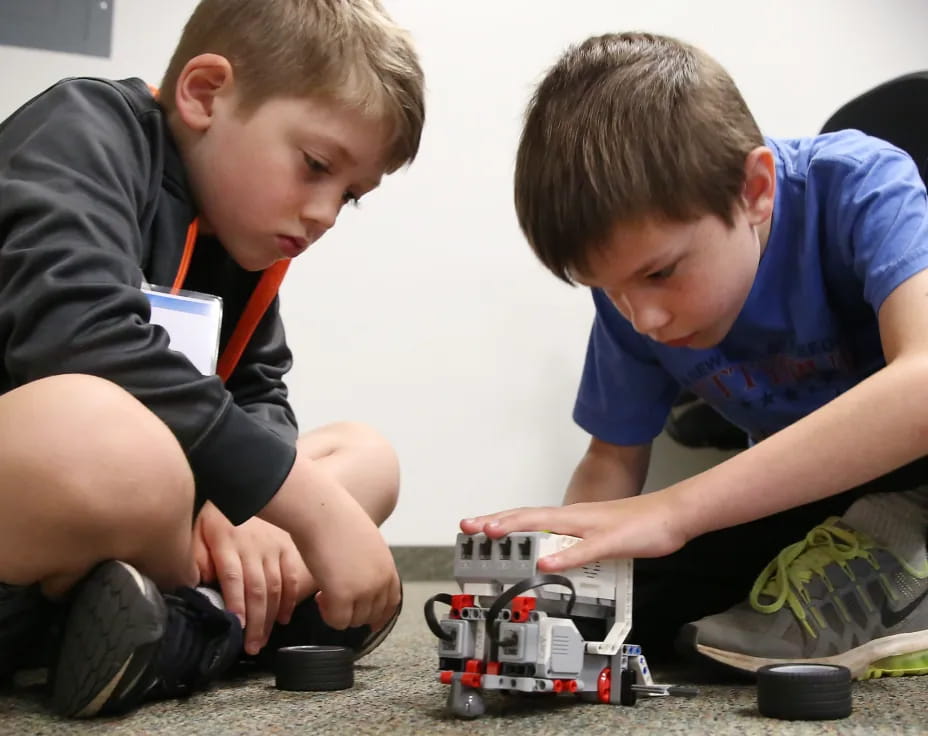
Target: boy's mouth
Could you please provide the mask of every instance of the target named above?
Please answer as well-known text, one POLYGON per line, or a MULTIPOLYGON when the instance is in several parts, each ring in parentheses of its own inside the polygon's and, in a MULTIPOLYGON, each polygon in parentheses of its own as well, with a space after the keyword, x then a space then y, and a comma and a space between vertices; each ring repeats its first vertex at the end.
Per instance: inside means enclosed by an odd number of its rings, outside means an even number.
POLYGON ((287 258, 295 258, 308 248, 309 241, 304 238, 300 238, 283 235, 278 235, 277 240, 281 253, 287 258))
POLYGON ((695 333, 676 339, 663 341, 665 345, 672 347, 685 347, 691 344, 695 338, 695 333))

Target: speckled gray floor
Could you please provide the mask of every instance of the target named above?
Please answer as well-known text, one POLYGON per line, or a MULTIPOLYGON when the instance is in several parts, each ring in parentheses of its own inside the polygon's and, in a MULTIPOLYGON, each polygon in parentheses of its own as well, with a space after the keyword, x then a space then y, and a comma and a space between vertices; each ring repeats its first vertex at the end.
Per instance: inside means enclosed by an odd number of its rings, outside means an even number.
MULTIPOLYGON (((394 633, 383 646, 357 666, 354 689, 333 693, 289 693, 276 690, 271 676, 254 676, 236 680, 185 701, 150 704, 127 718, 69 723, 46 714, 37 688, 21 687, 13 692, 0 692, 0 731, 1 735, 102 734, 122 735, 235 734, 508 734, 663 734, 737 734, 747 736, 766 734, 928 734, 928 677, 873 681, 855 685, 854 714, 842 721, 811 723, 784 722, 762 718, 756 713, 754 688, 746 684, 699 682, 701 692, 697 698, 654 698, 642 700, 635 708, 579 703, 567 698, 489 698, 487 715, 477 722, 463 723, 448 716, 443 709, 447 688, 437 681, 435 643, 422 618, 422 603, 435 592, 457 592, 453 584, 419 582, 406 584, 406 607, 394 633)), ((657 679, 687 684, 700 680, 697 672, 682 670, 657 679)))

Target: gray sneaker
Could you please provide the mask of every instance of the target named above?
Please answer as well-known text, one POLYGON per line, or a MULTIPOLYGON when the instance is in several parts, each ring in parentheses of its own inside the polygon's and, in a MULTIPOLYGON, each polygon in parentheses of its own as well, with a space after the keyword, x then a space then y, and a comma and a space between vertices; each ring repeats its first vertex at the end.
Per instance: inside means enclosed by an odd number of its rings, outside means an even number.
POLYGON ((790 662, 831 663, 848 667, 856 679, 928 673, 928 566, 917 571, 866 536, 833 517, 813 529, 803 540, 784 549, 757 578, 748 600, 722 613, 705 617, 682 628, 677 647, 743 671, 754 672, 763 665, 790 662))

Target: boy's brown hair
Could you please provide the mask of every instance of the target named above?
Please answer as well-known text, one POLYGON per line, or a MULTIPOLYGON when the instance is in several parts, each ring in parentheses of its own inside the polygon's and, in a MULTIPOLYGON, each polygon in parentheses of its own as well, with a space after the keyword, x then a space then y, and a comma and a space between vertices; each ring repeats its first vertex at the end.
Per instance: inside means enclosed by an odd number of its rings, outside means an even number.
POLYGON ((215 53, 228 59, 233 66, 243 114, 248 114, 272 97, 318 97, 349 105, 388 122, 394 132, 387 158, 387 172, 392 172, 415 159, 424 122, 424 75, 407 33, 394 23, 378 0, 201 0, 187 23, 162 81, 160 98, 167 111, 173 110, 177 80, 187 61, 201 53, 215 53))
POLYGON ((568 49, 541 82, 528 107, 517 155, 514 188, 519 225, 543 265, 568 283, 587 270, 590 255, 604 247, 611 230, 619 223, 634 224, 652 218, 682 222, 711 213, 732 226, 734 207, 742 191, 746 155, 765 141, 733 80, 715 60, 699 50, 673 38, 643 33, 622 33, 594 37, 568 49))

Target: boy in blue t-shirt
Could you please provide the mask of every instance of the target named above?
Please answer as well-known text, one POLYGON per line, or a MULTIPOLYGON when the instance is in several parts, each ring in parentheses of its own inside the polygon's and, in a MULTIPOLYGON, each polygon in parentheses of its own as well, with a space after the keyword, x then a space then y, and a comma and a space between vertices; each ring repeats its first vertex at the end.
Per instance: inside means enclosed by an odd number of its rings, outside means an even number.
POLYGON ((544 571, 558 571, 608 556, 636 558, 635 641, 659 652, 678 634, 678 645, 747 672, 776 661, 825 660, 848 666, 856 677, 928 672, 928 561, 925 548, 928 433, 928 209, 924 185, 910 157, 888 143, 852 130, 801 140, 765 140, 729 75, 708 55, 674 39, 630 32, 593 38, 566 52, 540 85, 529 107, 517 159, 514 196, 521 227, 540 260, 561 279, 591 287, 596 311, 574 417, 593 437, 559 508, 511 510, 462 522, 463 530, 498 535, 520 530, 547 529, 584 538, 577 545, 542 561, 544 571), (751 435, 752 447, 709 470, 656 492, 642 495, 652 440, 659 432, 681 387, 698 395, 751 435))

